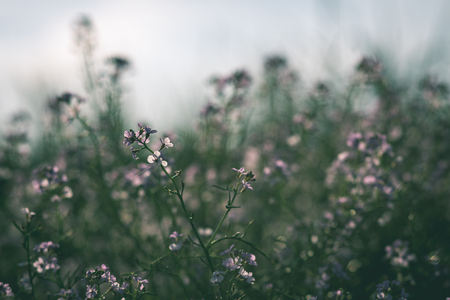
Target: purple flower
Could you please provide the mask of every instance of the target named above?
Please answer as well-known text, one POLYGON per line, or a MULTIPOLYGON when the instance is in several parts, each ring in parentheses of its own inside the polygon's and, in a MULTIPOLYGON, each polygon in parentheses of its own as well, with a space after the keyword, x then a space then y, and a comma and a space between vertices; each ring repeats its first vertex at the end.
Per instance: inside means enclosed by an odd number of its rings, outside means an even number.
POLYGON ((362 138, 362 137, 361 133, 350 133, 348 136, 347 141, 346 143, 348 147, 355 148, 355 150, 358 146, 359 142, 362 138))
POLYGON ((229 254, 235 245, 233 245, 235 244, 231 245, 231 247, 220 254, 221 256, 225 254, 229 254))
POLYGON ((78 291, 74 289, 70 289, 66 290, 65 289, 61 289, 60 292, 55 294, 55 296, 61 296, 57 298, 59 299, 58 300, 68 299, 81 300, 81 299, 79 296, 78 291))
POLYGON ((170 250, 175 252, 180 250, 182 248, 183 244, 184 243, 180 240, 178 239, 184 234, 180 234, 176 231, 175 231, 168 237, 175 239, 175 243, 171 243, 169 246, 169 248, 170 250))
POLYGON ((243 269, 245 268, 240 268, 239 272, 239 276, 243 278, 246 282, 250 284, 254 284, 255 280, 255 278, 251 275, 253 274, 252 272, 248 272, 243 269))
POLYGON ((256 260, 256 256, 255 255, 250 253, 242 252, 241 255, 244 259, 249 265, 257 266, 256 260))
POLYGON ((116 278, 113 274, 112 276, 109 270, 108 270, 106 271, 105 272, 105 273, 101 275, 101 278, 102 280, 107 282, 108 283, 112 283, 116 282, 116 278))
POLYGON ((9 285, 9 284, 1 282, 0 283, 0 298, 3 298, 4 296, 9 297, 13 297, 14 295, 14 294, 11 289, 9 285))
POLYGON ((33 265, 37 270, 38 273, 43 273, 48 270, 53 270, 53 273, 61 267, 57 264, 59 262, 58 261, 56 257, 51 257, 47 259, 42 258, 44 257, 39 257, 38 260, 33 263, 33 265))
POLYGON ((41 253, 48 253, 50 249, 51 250, 58 248, 59 248, 59 245, 57 244, 55 244, 51 241, 47 241, 49 242, 43 242, 40 244, 36 245, 33 249, 35 251, 41 253))
POLYGON ((123 144, 127 145, 125 146, 130 146, 131 144, 135 142, 136 139, 134 131, 130 130, 131 131, 124 131, 124 140, 123 144))
POLYGON ((98 292, 96 289, 95 285, 87 285, 86 298, 88 299, 93 298, 97 296, 98 292))
POLYGON ((129 284, 125 282, 121 283, 123 284, 121 285, 117 282, 113 282, 111 285, 112 290, 120 294, 123 294, 125 290, 129 287, 129 284))
POLYGON ((226 258, 228 259, 223 260, 222 265, 226 268, 230 270, 234 270, 239 268, 241 266, 240 261, 238 257, 233 258, 231 257, 226 258))
POLYGON ((250 184, 249 182, 243 181, 242 182, 243 187, 241 191, 241 192, 246 191, 244 190, 248 189, 253 191, 253 189, 250 184))
POLYGON ((241 169, 232 168, 232 171, 233 169, 236 173, 237 171, 237 176, 238 178, 242 175, 246 176, 245 175, 248 173, 245 173, 244 167, 239 168, 241 169))
POLYGON ((148 280, 142 278, 137 276, 134 276, 133 279, 136 283, 137 281, 137 286, 138 290, 142 291, 144 289, 144 285, 142 284, 147 283, 148 283, 148 280))

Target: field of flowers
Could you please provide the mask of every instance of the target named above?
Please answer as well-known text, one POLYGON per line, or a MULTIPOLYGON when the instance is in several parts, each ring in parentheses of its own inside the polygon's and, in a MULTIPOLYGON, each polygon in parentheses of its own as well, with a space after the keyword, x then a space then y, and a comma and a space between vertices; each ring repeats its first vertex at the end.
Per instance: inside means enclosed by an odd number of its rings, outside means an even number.
POLYGON ((307 88, 283 56, 265 57, 263 77, 257 78, 243 70, 211 78, 209 98, 195 123, 169 132, 158 131, 158 125, 144 119, 140 124, 129 123, 123 113, 123 80, 131 63, 123 57, 109 57, 100 73, 93 68, 91 22, 81 18, 75 31, 77 44, 84 58, 86 90, 77 93, 65 92, 49 97, 42 129, 35 138, 30 135, 31 120, 26 111, 13 115, 2 133, 0 158, 0 299, 82 299, 87 298, 126 299, 390 299, 449 299, 450 293, 450 112, 448 87, 435 76, 424 74, 418 81, 405 83, 388 74, 389 67, 375 57, 362 57, 351 77, 341 79, 345 84, 321 82, 307 88), (357 109, 369 98, 375 102, 370 108, 357 109))

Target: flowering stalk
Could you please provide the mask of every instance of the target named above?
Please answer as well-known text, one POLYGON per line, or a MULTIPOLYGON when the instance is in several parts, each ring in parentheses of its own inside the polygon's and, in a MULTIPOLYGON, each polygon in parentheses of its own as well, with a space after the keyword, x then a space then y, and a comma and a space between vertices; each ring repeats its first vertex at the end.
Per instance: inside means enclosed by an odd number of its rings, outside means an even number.
MULTIPOLYGON (((200 246, 205 254, 206 260, 207 258, 207 263, 211 270, 211 272, 214 272, 214 266, 208 251, 199 235, 194 223, 193 222, 193 217, 189 215, 185 206, 185 204, 183 198, 184 184, 182 181, 182 185, 181 192, 173 176, 170 175, 162 164, 160 166, 163 171, 166 175, 172 182, 174 184, 176 191, 175 195, 176 194, 180 202, 187 219, 189 220, 192 230, 193 228, 194 233, 197 238, 199 242, 200 246)), ((143 146, 153 154, 156 152, 152 151, 144 142, 143 146)))

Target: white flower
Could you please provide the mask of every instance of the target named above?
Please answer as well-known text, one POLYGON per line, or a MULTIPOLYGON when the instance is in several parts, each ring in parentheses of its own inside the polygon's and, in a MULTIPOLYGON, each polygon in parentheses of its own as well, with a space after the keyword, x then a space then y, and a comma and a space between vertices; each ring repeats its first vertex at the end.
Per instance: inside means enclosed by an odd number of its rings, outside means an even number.
POLYGON ((173 143, 171 143, 169 138, 167 137, 163 140, 161 140, 162 145, 162 149, 167 148, 169 148, 173 147, 173 143))
POLYGON ((152 164, 152 163, 156 162, 160 165, 161 165, 165 167, 169 164, 161 158, 160 155, 161 155, 160 151, 155 151, 153 154, 149 155, 147 161, 152 164))
POLYGON ((175 252, 180 250, 182 248, 183 244, 183 242, 182 241, 178 241, 178 243, 173 243, 169 245, 169 249, 172 251, 176 251, 175 252))
POLYGON ((218 283, 222 282, 224 278, 221 274, 225 274, 225 272, 221 271, 215 271, 212 275, 212 277, 210 281, 213 286, 217 286, 218 284, 218 283))
POLYGON ((21 211, 24 215, 25 214, 30 217, 34 216, 35 214, 34 212, 30 212, 28 208, 22 208, 21 211))
POLYGON ((239 272, 239 276, 240 276, 245 279, 247 283, 252 284, 254 284, 255 280, 254 276, 253 278, 252 275, 253 274, 252 272, 248 272, 246 271, 242 268, 240 268, 239 272))
POLYGON ((73 197, 73 193, 70 187, 66 186, 65 186, 63 190, 63 197, 69 199, 73 197))

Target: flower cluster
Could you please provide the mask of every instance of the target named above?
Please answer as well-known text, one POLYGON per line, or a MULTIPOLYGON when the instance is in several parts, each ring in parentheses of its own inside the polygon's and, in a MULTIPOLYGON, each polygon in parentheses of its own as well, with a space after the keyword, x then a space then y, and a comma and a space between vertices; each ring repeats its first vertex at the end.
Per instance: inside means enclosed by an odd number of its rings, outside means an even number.
POLYGON ((155 133, 157 132, 156 130, 152 130, 149 126, 144 126, 140 123, 138 123, 139 129, 140 130, 136 132, 131 129, 129 130, 131 131, 125 131, 124 134, 124 140, 123 144, 127 146, 129 146, 135 142, 136 142, 140 145, 142 145, 146 144, 150 142, 150 135, 155 133))
POLYGON ((376 293, 374 296, 374 300, 391 300, 395 299, 393 298, 394 296, 396 300, 407 300, 408 295, 402 287, 400 290, 400 282, 396 280, 391 281, 387 280, 382 283, 377 285, 377 288, 376 293))
POLYGON ((34 262, 33 265, 37 270, 38 273, 44 273, 49 270, 56 272, 60 267, 58 264, 58 260, 55 254, 55 250, 60 247, 58 244, 54 244, 52 241, 48 241, 35 246, 33 250, 39 253, 44 254, 44 256, 40 256, 37 261, 34 262))
POLYGON ((398 267, 408 267, 410 262, 417 260, 415 254, 410 254, 409 251, 408 242, 397 239, 398 240, 395 240, 393 244, 385 247, 386 254, 386 258, 389 259, 392 265, 398 267))
POLYGON ((51 167, 48 166, 34 170, 34 174, 39 178, 33 180, 32 184, 35 192, 41 194, 47 191, 53 191, 58 192, 50 198, 52 202, 59 202, 64 198, 68 199, 73 197, 73 193, 70 187, 66 185, 68 181, 67 175, 63 174, 59 174, 59 168, 56 166, 51 167))
POLYGON ((23 208, 22 207, 21 212, 26 215, 27 218, 31 218, 35 216, 36 215, 35 212, 31 212, 28 208, 23 208))
POLYGON ((244 167, 239 168, 241 169, 232 168, 232 170, 236 172, 236 177, 239 183, 237 188, 239 188, 240 185, 242 185, 240 192, 242 193, 243 192, 248 189, 250 190, 254 190, 253 189, 250 184, 250 182, 255 181, 256 181, 255 176, 252 172, 253 171, 247 172, 245 172, 244 167), (244 179, 239 179, 242 177, 244 177, 244 179))
POLYGON ((350 133, 347 139, 347 144, 352 150, 340 153, 332 165, 327 171, 326 184, 330 187, 336 187, 341 184, 346 184, 349 188, 350 194, 356 198, 360 198, 360 195, 365 195, 366 199, 364 204, 360 203, 357 205, 365 206, 369 209, 373 201, 380 194, 387 198, 386 206, 391 209, 395 206, 391 201, 394 192, 399 185, 399 181, 394 173, 391 169, 397 162, 401 162, 402 157, 394 157, 391 145, 387 143, 385 135, 370 133, 363 136, 361 133, 350 133), (344 183, 340 179, 344 179, 344 183))
MULTIPOLYGON (((150 142, 150 135, 156 133, 157 131, 152 129, 148 126, 144 126, 140 123, 137 123, 140 129, 136 132, 132 130, 124 132, 124 141, 123 143, 127 146, 129 146, 135 142, 136 142, 140 145, 144 145, 150 142)), ((153 151, 149 150, 153 153, 148 156, 147 161, 151 164, 156 163, 165 167, 169 164, 161 157, 161 151, 169 148, 173 147, 173 143, 171 143, 170 139, 171 138, 167 137, 163 139, 160 139, 161 143, 159 150, 153 151)), ((147 147, 147 146, 142 147, 144 148, 137 149, 130 147, 132 154, 134 159, 138 159, 137 154, 138 152, 147 147)))
POLYGON ((116 277, 110 273, 109 268, 104 264, 100 266, 95 267, 95 269, 91 269, 86 272, 86 276, 84 278, 85 281, 98 283, 102 283, 106 282, 108 283, 112 283, 116 281, 116 277))
POLYGON ((11 289, 9 285, 9 284, 1 282, 0 283, 0 298, 7 297, 14 297, 14 294, 11 289))
POLYGON ((55 296, 58 296, 57 300, 81 300, 80 296, 79 295, 78 290, 72 289, 64 290, 66 289, 61 289, 60 292, 55 294, 55 296))
POLYGON ((210 80, 211 85, 213 85, 218 96, 223 95, 226 89, 230 84, 235 90, 242 89, 248 89, 252 81, 252 78, 246 70, 242 69, 236 71, 230 75, 221 77, 217 76, 212 77, 210 80))
POLYGON ((62 94, 51 99, 48 103, 48 107, 53 111, 59 115, 62 122, 67 123, 73 121, 77 116, 80 110, 80 105, 85 102, 86 102, 85 98, 70 92, 66 92, 62 94))
POLYGON ((319 268, 319 277, 320 277, 316 282, 316 288, 319 289, 326 289, 329 287, 329 283, 328 283, 331 278, 330 274, 334 275, 335 277, 340 278, 347 280, 350 280, 349 276, 346 274, 342 266, 342 265, 337 262, 334 262, 330 264, 319 268))
POLYGON ((60 247, 59 246, 58 244, 55 244, 51 241, 47 241, 49 242, 42 242, 42 243, 35 246, 33 250, 39 253, 48 253, 48 252, 53 250, 60 247))
POLYGON ((111 291, 116 294, 132 293, 136 296, 145 293, 145 289, 144 284, 148 283, 148 280, 135 275, 127 278, 121 282, 117 281, 116 277, 110 273, 109 269, 106 265, 102 264, 101 266, 98 266, 94 269, 88 270, 85 277, 83 279, 84 283, 89 283, 86 287, 86 299, 99 297, 100 295, 98 288, 101 284, 106 283, 110 285, 110 287, 105 294, 111 291), (130 292, 129 288, 134 289, 130 292))
POLYGON ((43 257, 39 257, 38 260, 33 263, 33 266, 36 268, 38 273, 44 273, 49 270, 53 270, 53 272, 57 271, 60 267, 58 264, 58 262, 57 258, 52 256, 52 257, 45 258, 43 257))
POLYGON ((144 290, 144 284, 149 282, 148 281, 147 279, 144 279, 138 276, 133 276, 132 279, 133 281, 136 285, 137 290, 142 291, 144 290))
POLYGON ((257 266, 256 257, 254 254, 248 253, 241 250, 233 250, 235 245, 233 244, 230 248, 224 251, 220 254, 221 256, 228 255, 228 258, 223 259, 222 264, 227 270, 225 272, 221 271, 215 271, 210 281, 213 286, 217 286, 224 279, 223 274, 237 270, 237 274, 238 278, 250 284, 254 284, 255 280, 252 272, 249 272, 244 269, 245 266, 257 266))

